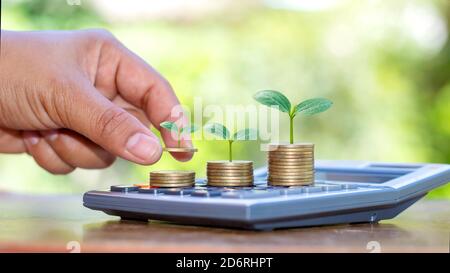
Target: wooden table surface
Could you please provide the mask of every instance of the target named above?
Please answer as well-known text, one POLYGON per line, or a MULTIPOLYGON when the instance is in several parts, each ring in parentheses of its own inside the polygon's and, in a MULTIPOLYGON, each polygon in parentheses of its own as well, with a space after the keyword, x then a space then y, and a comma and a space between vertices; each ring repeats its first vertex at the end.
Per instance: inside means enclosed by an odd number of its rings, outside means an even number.
POLYGON ((450 252, 450 202, 442 200, 437 201, 421 200, 395 218, 375 224, 340 225, 308 228, 300 228, 269 231, 252 231, 179 225, 155 221, 148 222, 120 221, 118 217, 113 217, 82 207, 82 196, 40 196, 0 193, 0 252, 69 252, 73 251, 90 252, 370 252, 369 249, 378 249, 382 252, 450 252))

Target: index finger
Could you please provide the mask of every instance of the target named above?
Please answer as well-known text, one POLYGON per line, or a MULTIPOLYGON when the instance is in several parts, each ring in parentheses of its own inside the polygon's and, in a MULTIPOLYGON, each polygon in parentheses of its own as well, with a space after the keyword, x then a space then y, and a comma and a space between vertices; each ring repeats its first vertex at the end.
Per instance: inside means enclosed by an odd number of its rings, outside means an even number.
MULTIPOLYGON (((99 60, 99 66, 95 81, 99 88, 113 88, 127 101, 135 106, 144 110, 149 120, 160 132, 166 147, 176 147, 178 141, 172 136, 171 132, 165 129, 161 130, 160 123, 164 121, 176 121, 178 126, 183 126, 189 124, 188 119, 182 112, 177 115, 172 115, 174 109, 180 107, 180 103, 171 86, 156 70, 135 54, 116 41, 108 45, 102 47, 103 52, 99 55, 104 58, 99 60), (113 79, 104 74, 109 70, 109 75, 116 75, 113 79)), ((172 153, 172 156, 181 161, 186 161, 192 158, 193 153, 172 153)), ((192 140, 188 137, 184 137, 181 141, 181 147, 192 147, 192 140)))

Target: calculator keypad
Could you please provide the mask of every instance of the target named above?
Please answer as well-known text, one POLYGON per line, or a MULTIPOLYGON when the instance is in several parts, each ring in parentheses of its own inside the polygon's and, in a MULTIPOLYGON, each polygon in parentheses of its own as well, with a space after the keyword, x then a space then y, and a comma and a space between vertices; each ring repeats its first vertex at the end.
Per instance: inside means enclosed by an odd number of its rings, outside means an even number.
POLYGON ((284 187, 269 186, 265 180, 260 179, 253 187, 209 187, 204 180, 197 180, 195 187, 187 188, 139 188, 135 186, 111 186, 111 191, 124 193, 133 192, 137 192, 143 194, 151 194, 157 196, 176 196, 181 197, 186 196, 193 197, 214 198, 237 199, 255 199, 282 196, 305 195, 305 196, 343 191, 355 190, 359 187, 354 184, 337 184, 327 183, 323 181, 317 181, 314 185, 308 186, 284 187))

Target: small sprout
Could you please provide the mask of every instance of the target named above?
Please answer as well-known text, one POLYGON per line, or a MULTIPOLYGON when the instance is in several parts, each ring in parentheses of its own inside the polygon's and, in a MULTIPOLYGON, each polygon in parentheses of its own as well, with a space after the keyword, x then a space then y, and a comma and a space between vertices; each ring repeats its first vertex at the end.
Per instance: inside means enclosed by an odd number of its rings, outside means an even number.
POLYGON ((229 159, 230 163, 232 160, 232 145, 234 141, 249 140, 253 140, 257 138, 257 130, 255 129, 250 129, 248 128, 240 130, 231 135, 229 131, 224 125, 217 123, 208 123, 210 124, 206 124, 204 128, 206 132, 207 132, 216 136, 223 140, 227 140, 229 145, 229 159))
POLYGON ((288 98, 279 91, 270 90, 258 91, 254 96, 254 99, 260 103, 267 106, 276 108, 283 112, 288 113, 290 120, 290 143, 293 144, 294 142, 294 138, 293 134, 294 130, 293 123, 294 118, 298 113, 302 113, 306 115, 312 115, 323 112, 332 106, 333 102, 327 99, 323 98, 315 98, 306 100, 292 107, 290 102, 288 98))
POLYGON ((181 148, 181 138, 183 134, 189 134, 193 133, 199 129, 199 127, 194 124, 189 125, 184 127, 179 128, 175 123, 176 122, 165 121, 161 123, 160 124, 161 127, 173 132, 176 133, 177 147, 180 148, 181 148))

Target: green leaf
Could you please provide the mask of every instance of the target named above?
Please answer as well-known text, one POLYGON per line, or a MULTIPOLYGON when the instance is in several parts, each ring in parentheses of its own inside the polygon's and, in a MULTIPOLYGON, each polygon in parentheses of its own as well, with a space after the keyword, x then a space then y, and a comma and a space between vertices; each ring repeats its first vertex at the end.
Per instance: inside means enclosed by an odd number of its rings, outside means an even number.
POLYGON ((306 115, 313 115, 325 111, 332 106, 333 102, 327 99, 323 98, 313 98, 315 99, 310 99, 306 100, 295 106, 293 112, 293 116, 294 116, 298 113, 302 113, 306 115))
POLYGON ((173 122, 165 121, 161 123, 160 122, 160 126, 163 128, 173 131, 178 132, 178 128, 176 124, 173 122))
POLYGON ((232 139, 235 140, 256 140, 257 136, 257 130, 255 129, 244 129, 239 131, 238 131, 233 135, 232 139))
POLYGON ((283 112, 290 113, 291 108, 291 104, 287 97, 282 94, 281 92, 272 90, 263 90, 265 91, 260 91, 255 94, 254 97, 255 100, 264 105, 271 107, 275 107, 279 109, 279 110, 283 112))
POLYGON ((208 123, 210 124, 206 124, 204 128, 208 133, 215 135, 225 140, 230 138, 230 134, 228 129, 223 125, 218 123, 208 123))
POLYGON ((192 133, 198 130, 200 128, 196 125, 194 124, 190 124, 192 125, 184 127, 181 129, 181 133, 192 133))

